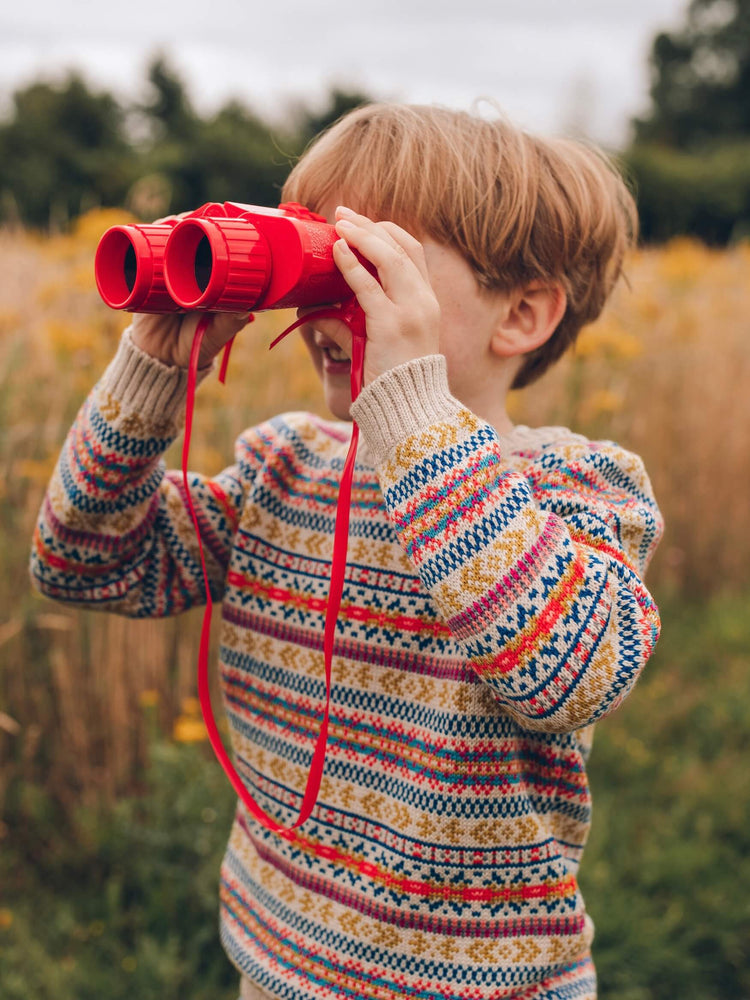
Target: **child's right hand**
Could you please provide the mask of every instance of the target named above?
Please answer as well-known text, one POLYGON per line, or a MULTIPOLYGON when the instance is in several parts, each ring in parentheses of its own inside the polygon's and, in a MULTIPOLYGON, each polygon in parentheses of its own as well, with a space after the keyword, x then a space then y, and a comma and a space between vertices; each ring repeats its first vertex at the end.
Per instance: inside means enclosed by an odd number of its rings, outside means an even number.
MULTIPOLYGON (((133 343, 143 351, 167 365, 188 369, 194 334, 202 313, 186 313, 155 314, 135 313, 130 329, 133 343)), ((240 314, 212 313, 210 324, 203 338, 199 360, 199 368, 206 367, 233 336, 247 324, 250 312, 240 314)), ((180 220, 191 213, 186 212, 154 220, 154 224, 180 220)))

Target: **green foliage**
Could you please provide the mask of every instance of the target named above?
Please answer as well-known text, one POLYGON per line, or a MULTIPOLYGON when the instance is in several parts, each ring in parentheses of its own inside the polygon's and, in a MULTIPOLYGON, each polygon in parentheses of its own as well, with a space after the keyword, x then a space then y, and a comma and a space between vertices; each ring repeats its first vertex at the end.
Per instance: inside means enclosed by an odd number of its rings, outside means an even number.
POLYGON ((279 202, 280 189, 290 169, 291 150, 298 147, 292 140, 277 140, 262 122, 239 104, 230 102, 214 116, 201 122, 190 141, 171 135, 155 146, 144 159, 144 171, 168 177, 171 187, 170 211, 190 210, 208 201, 234 200, 250 204, 274 205, 279 202), (288 144, 288 152, 283 152, 282 143, 288 144))
POLYGON ((368 102, 366 95, 334 89, 327 107, 318 113, 299 107, 287 128, 274 128, 236 100, 228 102, 215 114, 202 118, 192 105, 184 83, 163 56, 156 57, 148 70, 149 95, 142 104, 124 105, 110 93, 93 93, 79 76, 73 74, 61 87, 40 81, 15 93, 10 119, 0 123, 0 221, 20 221, 28 225, 64 228, 68 220, 93 206, 125 205, 143 218, 192 209, 208 201, 232 200, 265 205, 275 205, 291 164, 315 133, 353 106, 368 102))
POLYGON ((152 762, 143 796, 122 801, 109 812, 80 812, 71 826, 44 793, 30 785, 14 789, 7 812, 10 844, 0 855, 0 882, 3 886, 3 908, 0 912, 0 995, 6 1000, 131 1000, 236 1000, 238 977, 223 953, 218 938, 218 871, 236 799, 217 763, 196 746, 157 742, 152 748, 152 762))
POLYGON ((750 235, 750 0, 691 0, 682 29, 672 33, 660 33, 653 41, 650 60, 652 77, 650 113, 633 121, 634 141, 624 158, 636 183, 643 242, 659 242, 681 234, 694 235, 710 244, 721 245, 750 235))
POLYGON ((72 75, 59 88, 47 83, 35 83, 14 94, 12 119, 0 128, 0 189, 4 194, 3 205, 14 202, 23 220, 33 225, 44 225, 51 221, 60 225, 94 203, 121 204, 134 177, 135 161, 125 135, 123 109, 111 94, 91 92, 80 77, 72 75))
POLYGON ((141 109, 151 126, 153 140, 176 140, 191 141, 200 127, 200 122, 191 104, 183 83, 176 72, 172 70, 164 56, 158 56, 149 66, 147 75, 152 91, 151 97, 141 109))
POLYGON ((350 111, 363 105, 370 103, 371 97, 360 91, 343 89, 339 87, 334 87, 328 99, 328 106, 321 112, 303 110, 300 116, 297 132, 303 145, 325 130, 350 111))
POLYGON ((651 53, 652 84, 651 93, 653 107, 649 117, 635 121, 637 142, 655 142, 683 150, 700 148, 716 139, 735 140, 750 137, 750 0, 691 0, 685 25, 675 33, 661 33, 654 40, 651 53))
POLYGON ((722 245, 750 235, 750 141, 718 146, 701 154, 689 153, 653 145, 636 146, 621 157, 636 188, 642 239, 649 244, 663 242, 682 234, 691 234, 711 245, 722 245))
POLYGON ((592 834, 581 869, 581 885, 596 926, 594 949, 603 1000, 737 1000, 750 996, 750 833, 747 824, 750 784, 747 761, 750 750, 750 622, 747 596, 714 600, 710 605, 663 608, 663 634, 656 655, 624 708, 598 726, 589 770, 595 802, 592 834))

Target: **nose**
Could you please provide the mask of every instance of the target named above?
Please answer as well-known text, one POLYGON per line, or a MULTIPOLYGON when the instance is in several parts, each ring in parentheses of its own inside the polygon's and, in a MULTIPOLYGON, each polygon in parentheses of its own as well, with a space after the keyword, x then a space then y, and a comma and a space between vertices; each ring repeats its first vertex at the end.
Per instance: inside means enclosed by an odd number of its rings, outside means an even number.
POLYGON ((314 345, 320 349, 324 349, 339 346, 332 339, 319 331, 314 329, 313 332, 314 345))

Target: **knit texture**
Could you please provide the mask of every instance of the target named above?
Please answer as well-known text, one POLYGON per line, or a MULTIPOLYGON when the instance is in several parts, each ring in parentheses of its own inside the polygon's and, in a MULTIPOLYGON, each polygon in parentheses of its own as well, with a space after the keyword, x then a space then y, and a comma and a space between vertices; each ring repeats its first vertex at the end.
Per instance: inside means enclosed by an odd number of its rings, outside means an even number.
MULTIPOLYGON (((301 829, 279 835, 267 832, 239 806, 221 873, 222 939, 228 955, 245 977, 272 997, 295 1000, 338 996, 350 1000, 582 1000, 596 996, 591 927, 576 877, 589 828, 590 798, 585 768, 594 722, 620 705, 655 647, 660 619, 642 578, 661 531, 661 520, 641 460, 611 442, 592 442, 563 428, 518 428, 503 437, 449 395, 444 359, 437 355, 401 366, 364 389, 354 408, 366 446, 353 479, 348 563, 334 650, 330 734, 318 805, 301 829)), ((243 433, 237 443, 235 464, 214 478, 190 476, 215 599, 223 600, 219 669, 237 769, 262 807, 287 825, 297 817, 324 704, 323 635, 338 488, 352 425, 289 412, 243 433)), ((139 617, 175 614, 205 601, 198 552, 179 473, 165 471, 161 457, 175 433, 179 378, 136 356, 128 340, 84 405, 65 443, 35 533, 31 570, 39 588, 51 597, 139 617)))

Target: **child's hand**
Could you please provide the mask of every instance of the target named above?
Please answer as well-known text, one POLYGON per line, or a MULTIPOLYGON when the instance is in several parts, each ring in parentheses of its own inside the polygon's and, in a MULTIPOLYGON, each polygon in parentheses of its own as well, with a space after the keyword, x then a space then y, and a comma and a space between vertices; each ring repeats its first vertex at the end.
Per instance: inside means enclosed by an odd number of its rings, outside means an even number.
MULTIPOLYGON (((385 372, 410 360, 439 352, 440 308, 430 282, 423 247, 413 236, 392 222, 376 222, 340 206, 336 211, 336 229, 341 238, 334 246, 334 261, 355 295, 366 317, 367 341, 365 355, 364 384, 368 384, 385 372), (354 249, 377 268, 379 281, 372 276, 349 248, 354 249)), ((314 325, 351 357, 351 334, 342 322, 334 320, 318 320, 314 325)))
MULTIPOLYGON (((196 328, 203 313, 194 312, 186 314, 134 314, 131 326, 131 339, 139 348, 167 365, 188 368, 192 345, 196 328)), ((214 313, 203 339, 199 359, 199 368, 207 366, 233 336, 247 324, 249 314, 214 313)))
MULTIPOLYGON (((188 368, 194 334, 202 313, 141 314, 135 313, 131 326, 131 339, 143 351, 167 365, 188 368)), ((199 367, 206 367, 233 336, 246 325, 250 313, 236 314, 214 313, 203 338, 199 360, 199 367)), ((154 225, 183 219, 193 213, 185 212, 155 220, 154 225)))

